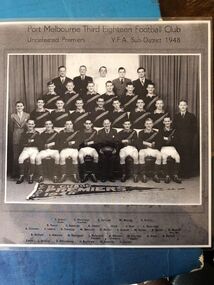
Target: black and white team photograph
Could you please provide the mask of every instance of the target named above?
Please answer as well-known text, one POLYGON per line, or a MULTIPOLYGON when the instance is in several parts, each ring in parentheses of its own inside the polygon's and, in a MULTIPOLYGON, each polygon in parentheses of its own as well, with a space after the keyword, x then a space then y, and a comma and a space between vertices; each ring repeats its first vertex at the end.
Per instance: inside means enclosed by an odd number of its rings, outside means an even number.
POLYGON ((200 79, 200 57, 196 54, 126 54, 107 53, 103 54, 71 53, 69 54, 10 54, 8 62, 8 123, 6 180, 6 203, 96 204, 177 205, 197 205, 201 203, 200 148, 202 148, 200 134, 200 79))

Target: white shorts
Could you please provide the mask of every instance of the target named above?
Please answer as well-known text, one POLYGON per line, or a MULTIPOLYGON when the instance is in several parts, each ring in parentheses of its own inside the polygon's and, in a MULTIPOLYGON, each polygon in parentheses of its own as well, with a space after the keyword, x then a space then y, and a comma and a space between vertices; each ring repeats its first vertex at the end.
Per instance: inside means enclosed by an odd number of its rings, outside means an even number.
POLYGON ((80 149, 79 152, 79 158, 81 163, 85 162, 84 161, 85 156, 89 156, 93 157, 93 158, 97 163, 98 161, 98 154, 95 148, 89 147, 84 147, 80 149))
POLYGON ((176 163, 180 163, 180 157, 177 151, 174 146, 165 146, 161 148, 161 152, 163 163, 164 164, 166 164, 168 156, 169 157, 173 158, 176 162, 176 163))
POLYGON ((159 150, 157 149, 147 148, 145 149, 141 149, 139 152, 139 162, 142 164, 146 163, 145 162, 145 158, 149 156, 156 158, 156 164, 161 164, 161 154, 159 150))
POLYGON ((52 158, 54 159, 56 164, 60 163, 59 162, 59 151, 55 149, 45 149, 47 150, 42 150, 37 154, 36 158, 36 162, 37 164, 41 164, 42 160, 48 158, 52 158))
POLYGON ((60 162, 61 164, 65 164, 65 160, 69 158, 71 158, 74 164, 77 164, 78 162, 78 151, 77 149, 67 148, 65 149, 63 149, 60 153, 60 162))
POLYGON ((25 160, 29 158, 31 163, 31 164, 35 164, 35 160, 37 155, 39 152, 38 148, 36 147, 24 147, 24 148, 19 157, 18 161, 20 164, 24 163, 25 160))
POLYGON ((125 163, 125 159, 129 156, 134 159, 134 164, 138 164, 138 151, 136 147, 132 146, 125 146, 127 147, 123 147, 120 151, 119 153, 120 159, 120 163, 123 164, 125 163))

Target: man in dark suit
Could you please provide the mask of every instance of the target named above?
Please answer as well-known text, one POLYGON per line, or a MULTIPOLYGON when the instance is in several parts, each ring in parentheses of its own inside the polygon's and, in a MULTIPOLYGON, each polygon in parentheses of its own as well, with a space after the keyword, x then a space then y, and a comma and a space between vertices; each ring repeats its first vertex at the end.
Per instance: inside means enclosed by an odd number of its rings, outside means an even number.
POLYGON ((116 130, 111 128, 111 123, 109 119, 105 119, 103 122, 103 129, 99 130, 97 137, 97 146, 99 153, 100 158, 101 176, 101 182, 105 182, 108 177, 109 181, 114 182, 115 180, 113 174, 113 169, 115 161, 116 155, 116 138, 117 132, 116 130))
POLYGON ((81 96, 85 95, 87 91, 87 87, 89 82, 93 82, 93 78, 89 76, 86 76, 87 69, 85 65, 81 65, 79 69, 80 75, 81 76, 78 76, 74 77, 73 81, 75 86, 74 90, 81 96))
POLYGON ((53 79, 52 81, 55 85, 55 91, 58 95, 63 96, 63 94, 67 91, 66 86, 67 82, 71 80, 71 78, 66 77, 66 67, 64 66, 59 66, 58 69, 59 76, 53 79))
POLYGON ((179 113, 175 115, 174 120, 174 126, 176 130, 177 142, 177 148, 179 155, 180 153, 181 163, 180 165, 181 169, 181 176, 186 178, 191 177, 193 173, 194 157, 193 152, 194 154, 194 144, 196 140, 197 134, 197 121, 195 115, 187 111, 188 107, 187 101, 185 100, 180 100, 178 107, 179 107, 179 113))
POLYGON ((138 77, 139 77, 138 79, 133 81, 133 84, 135 88, 135 94, 136 94, 141 98, 144 100, 147 93, 147 88, 149 83, 150 85, 152 82, 151 80, 146 78, 146 71, 144 67, 140 67, 137 69, 138 77))
POLYGON ((113 80, 112 82, 114 86, 114 90, 117 95, 121 101, 122 96, 124 96, 126 92, 126 89, 127 83, 131 82, 131 80, 125 77, 126 73, 126 71, 124 67, 119 67, 118 69, 118 73, 119 77, 113 80))

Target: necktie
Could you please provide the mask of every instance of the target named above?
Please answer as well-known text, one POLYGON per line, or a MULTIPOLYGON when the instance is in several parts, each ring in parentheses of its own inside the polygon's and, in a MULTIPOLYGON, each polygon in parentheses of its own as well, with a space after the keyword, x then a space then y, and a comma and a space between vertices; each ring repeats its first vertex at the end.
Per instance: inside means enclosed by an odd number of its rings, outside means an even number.
POLYGON ((63 78, 61 79, 62 85, 65 81, 65 78, 63 78))
POLYGON ((121 84, 125 83, 124 82, 124 79, 121 79, 121 84))

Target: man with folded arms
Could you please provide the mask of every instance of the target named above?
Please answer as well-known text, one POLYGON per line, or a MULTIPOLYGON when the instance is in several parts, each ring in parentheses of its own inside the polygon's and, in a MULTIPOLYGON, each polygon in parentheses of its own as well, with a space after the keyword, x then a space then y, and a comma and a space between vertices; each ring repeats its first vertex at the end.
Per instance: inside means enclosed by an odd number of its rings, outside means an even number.
POLYGON ((28 119, 27 124, 27 130, 23 133, 22 133, 20 141, 20 146, 22 150, 21 154, 20 154, 18 159, 20 175, 18 180, 17 180, 16 184, 21 184, 24 180, 24 163, 26 159, 30 159, 30 165, 28 183, 31 184, 33 183, 34 174, 35 170, 35 163, 36 157, 39 151, 38 149, 39 139, 39 134, 35 129, 35 124, 34 120, 30 119, 28 119))
POLYGON ((50 158, 54 159, 53 180, 54 184, 58 182, 58 178, 57 176, 58 172, 59 160, 60 159, 58 147, 57 145, 58 141, 58 134, 53 128, 53 121, 49 120, 45 122, 45 131, 41 133, 39 141, 39 148, 40 152, 37 154, 36 159, 36 164, 38 169, 39 181, 39 182, 43 182, 44 180, 44 175, 43 166, 42 164, 44 159, 49 158, 50 158))
POLYGON ((153 181, 157 183, 160 183, 159 172, 160 172, 161 164, 161 154, 159 150, 160 146, 160 140, 159 136, 158 131, 154 130, 153 127, 153 122, 151 118, 147 118, 145 122, 145 129, 139 132, 138 146, 139 150, 139 158, 140 170, 142 182, 146 183, 147 182, 146 169, 146 162, 145 164, 146 157, 151 157, 155 158, 155 168, 153 177, 153 181))
POLYGON ((78 168, 78 157, 79 137, 79 131, 74 131, 73 124, 71 120, 67 120, 65 123, 65 128, 59 133, 58 138, 58 144, 60 152, 60 160, 61 176, 60 181, 61 183, 65 181, 67 177, 66 172, 66 160, 69 158, 73 159, 72 160, 72 181, 77 183, 79 181, 78 168))
POLYGON ((119 153, 120 160, 120 164, 122 169, 122 173, 121 182, 125 182, 127 178, 126 169, 126 159, 129 155, 133 160, 134 164, 133 175, 133 180, 134 182, 138 182, 138 160, 137 139, 137 135, 136 131, 131 129, 131 123, 129 120, 125 120, 123 124, 123 130, 118 133, 116 138, 118 142, 120 150, 119 153))
POLYGON ((80 142, 79 157, 79 161, 82 167, 83 171, 83 177, 81 182, 86 182, 88 177, 88 175, 86 172, 85 157, 88 156, 92 157, 93 161, 93 170, 91 174, 90 175, 91 179, 93 182, 97 182, 96 173, 97 173, 98 159, 99 156, 95 147, 96 146, 97 132, 93 127, 93 125, 90 119, 87 119, 84 124, 84 128, 80 133, 80 142))

